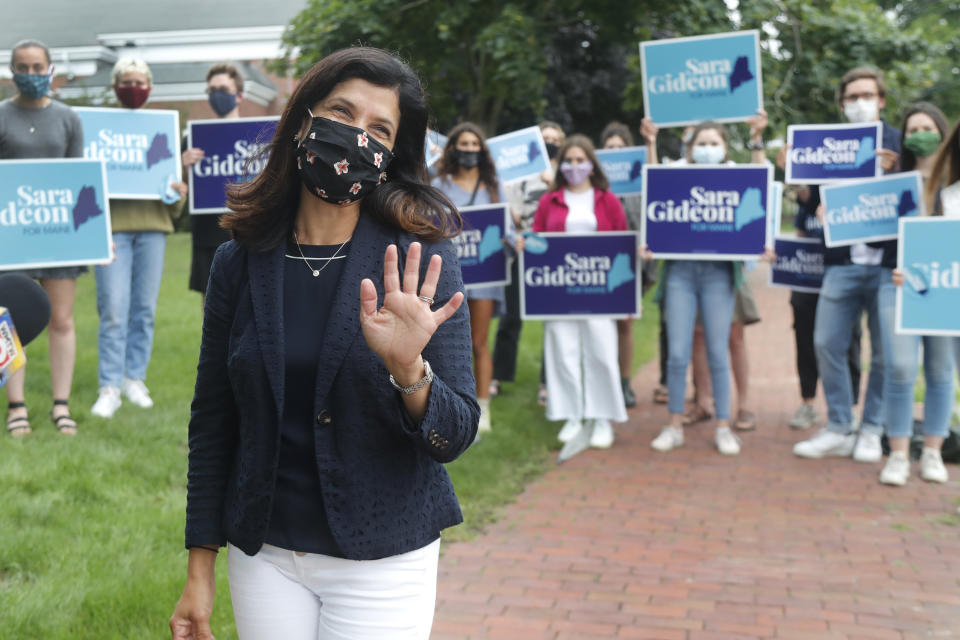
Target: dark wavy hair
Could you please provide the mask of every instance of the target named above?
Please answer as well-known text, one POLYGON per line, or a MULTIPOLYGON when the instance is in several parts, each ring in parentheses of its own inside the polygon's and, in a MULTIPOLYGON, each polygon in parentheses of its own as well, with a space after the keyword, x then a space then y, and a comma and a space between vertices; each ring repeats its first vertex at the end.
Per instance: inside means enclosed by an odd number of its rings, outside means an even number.
POLYGON ((563 162, 567 152, 572 147, 577 147, 583 150, 588 159, 593 165, 593 171, 589 177, 592 187, 599 191, 609 191, 609 183, 595 154, 594 146, 587 136, 580 134, 574 134, 569 136, 559 150, 557 156, 558 167, 555 173, 551 191, 556 191, 567 187, 568 183, 559 166, 563 162))
POLYGON ((901 151, 899 159, 901 171, 911 171, 915 169, 917 164, 917 158, 915 153, 904 146, 904 142, 906 138, 906 128, 909 118, 918 113, 927 114, 934 122, 942 140, 946 138, 949 126, 946 116, 937 106, 927 102, 920 102, 910 105, 904 113, 902 121, 900 140, 900 147, 901 151))
POLYGON ((393 88, 398 94, 400 117, 393 152, 394 158, 388 168, 389 180, 361 200, 360 214, 371 216, 385 224, 411 233, 424 240, 433 241, 458 235, 463 222, 456 209, 442 193, 429 185, 425 157, 425 140, 428 117, 426 97, 418 77, 408 65, 386 51, 370 47, 351 47, 328 55, 308 70, 291 96, 278 123, 273 140, 261 152, 269 155, 263 170, 249 182, 230 185, 227 190, 227 205, 232 211, 222 217, 220 225, 231 232, 236 240, 249 249, 261 252, 281 245, 291 236, 301 193, 301 182, 296 163, 297 137, 309 117, 308 109, 328 95, 340 83, 357 77, 378 86, 393 88))
POLYGON ((464 122, 457 125, 447 134, 448 138, 441 157, 436 164, 437 175, 442 177, 455 175, 460 168, 454 153, 456 149, 457 142, 462 134, 466 132, 472 133, 479 139, 481 148, 479 155, 479 181, 487 189, 491 202, 499 202, 499 182, 494 162, 490 154, 483 130, 476 124, 469 122, 464 122))
POLYGON ((942 208, 939 199, 939 190, 960 181, 960 121, 959 119, 945 138, 933 158, 930 178, 926 181, 925 196, 928 212, 938 211, 942 214, 942 208))

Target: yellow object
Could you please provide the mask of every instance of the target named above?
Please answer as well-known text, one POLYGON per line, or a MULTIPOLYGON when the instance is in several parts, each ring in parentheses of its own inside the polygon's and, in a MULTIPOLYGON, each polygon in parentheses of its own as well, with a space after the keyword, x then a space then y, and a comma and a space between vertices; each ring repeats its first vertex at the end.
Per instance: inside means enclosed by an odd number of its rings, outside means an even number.
POLYGON ((11 375, 25 365, 26 359, 25 353, 13 324, 12 318, 8 310, 0 305, 0 386, 2 386, 11 375))

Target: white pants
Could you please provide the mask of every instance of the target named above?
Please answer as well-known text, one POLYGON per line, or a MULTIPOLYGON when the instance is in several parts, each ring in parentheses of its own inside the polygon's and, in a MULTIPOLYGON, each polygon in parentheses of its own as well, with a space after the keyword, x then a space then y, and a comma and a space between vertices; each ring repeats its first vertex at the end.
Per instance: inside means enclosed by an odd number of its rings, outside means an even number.
POLYGON ((428 640, 435 608, 437 572, 440 539, 422 548, 400 555, 372 561, 356 561, 309 553, 301 554, 265 544, 252 558, 230 544, 228 559, 230 588, 238 635, 243 640, 428 640))
POLYGON ((545 322, 545 367, 548 395, 546 417, 551 420, 586 419, 603 418, 618 422, 627 420, 619 373, 617 329, 614 319, 599 318, 580 320, 551 320, 545 322))

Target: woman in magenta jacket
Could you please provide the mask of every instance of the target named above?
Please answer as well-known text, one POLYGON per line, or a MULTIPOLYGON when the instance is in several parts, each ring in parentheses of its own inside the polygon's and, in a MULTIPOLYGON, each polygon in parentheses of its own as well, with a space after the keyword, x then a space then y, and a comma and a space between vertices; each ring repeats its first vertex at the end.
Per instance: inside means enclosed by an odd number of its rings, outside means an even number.
MULTIPOLYGON (((553 320, 545 322, 545 358, 547 389, 547 419, 566 421, 557 438, 565 443, 585 429, 591 429, 590 445, 597 448, 609 448, 615 439, 611 421, 623 422, 627 419, 619 377, 616 324, 610 318, 591 318, 580 320, 553 320)), ((534 232, 559 232, 582 233, 627 230, 626 218, 619 200, 609 190, 609 184, 595 155, 592 143, 584 135, 572 135, 558 152, 559 166, 551 189, 540 200, 533 224, 534 232)))

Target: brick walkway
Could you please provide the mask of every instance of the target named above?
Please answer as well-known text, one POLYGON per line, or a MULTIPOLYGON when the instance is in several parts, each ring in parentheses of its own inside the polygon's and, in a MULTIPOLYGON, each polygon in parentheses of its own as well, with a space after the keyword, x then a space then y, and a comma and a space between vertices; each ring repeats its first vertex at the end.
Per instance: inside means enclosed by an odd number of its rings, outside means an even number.
POLYGON ((493 638, 540 639, 640 638, 684 640, 776 638, 909 640, 924 638, 960 638, 960 517, 956 516, 960 468, 951 465, 952 482, 944 486, 929 485, 914 475, 905 488, 886 488, 876 482, 880 467, 844 460, 805 461, 792 456, 791 444, 807 436, 785 426, 799 399, 787 291, 764 287, 765 267, 751 274, 764 321, 747 329, 754 395, 761 428, 743 436, 743 453, 735 458, 722 457, 713 449, 711 425, 688 428, 686 446, 668 454, 654 453, 648 445, 666 419, 666 407, 648 402, 657 376, 655 362, 641 370, 634 382, 641 403, 619 431, 612 450, 585 452, 534 481, 485 534, 470 542, 446 545, 441 562, 433 640, 493 638))

